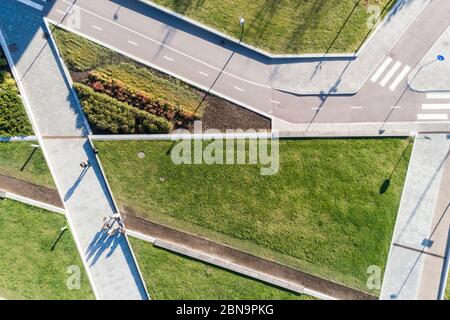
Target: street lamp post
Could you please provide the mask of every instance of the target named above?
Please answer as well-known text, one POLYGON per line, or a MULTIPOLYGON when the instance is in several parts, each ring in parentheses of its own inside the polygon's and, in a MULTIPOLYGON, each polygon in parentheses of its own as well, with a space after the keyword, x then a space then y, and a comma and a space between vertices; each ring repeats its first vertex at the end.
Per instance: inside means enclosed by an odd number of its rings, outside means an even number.
POLYGON ((242 16, 240 19, 241 33, 240 38, 240 42, 242 41, 244 32, 245 20, 242 16))

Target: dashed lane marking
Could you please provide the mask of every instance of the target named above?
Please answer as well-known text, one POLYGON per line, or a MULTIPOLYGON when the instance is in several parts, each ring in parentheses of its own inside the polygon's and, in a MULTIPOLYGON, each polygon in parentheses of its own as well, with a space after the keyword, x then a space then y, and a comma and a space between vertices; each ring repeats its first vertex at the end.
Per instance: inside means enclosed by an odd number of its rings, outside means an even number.
POLYGON ((239 91, 244 92, 245 92, 245 90, 239 87, 235 86, 234 88, 239 91))
POLYGON ((100 27, 96 25, 92 25, 93 28, 99 30, 99 31, 103 31, 103 28, 100 27))
POLYGON ((138 46, 138 43, 131 41, 129 41, 127 42, 135 46, 138 46))
POLYGON ((139 36, 143 38, 153 42, 174 52, 181 55, 210 68, 220 72, 234 78, 253 85, 265 88, 271 88, 271 86, 266 84, 256 82, 246 79, 240 77, 234 74, 222 70, 222 68, 216 67, 209 64, 201 60, 187 54, 181 51, 171 47, 163 43, 129 28, 93 12, 72 3, 66 0, 60 0, 63 2, 71 6, 71 10, 76 8, 98 18, 116 26, 139 36))
POLYGON ((171 58, 167 56, 163 56, 163 58, 169 61, 173 62, 174 60, 171 58))

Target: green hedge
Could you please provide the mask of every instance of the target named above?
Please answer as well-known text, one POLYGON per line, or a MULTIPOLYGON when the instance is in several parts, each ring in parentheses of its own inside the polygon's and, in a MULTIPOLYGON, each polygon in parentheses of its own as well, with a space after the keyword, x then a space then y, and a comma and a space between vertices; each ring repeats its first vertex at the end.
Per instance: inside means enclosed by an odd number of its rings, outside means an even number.
POLYGON ((104 74, 91 70, 87 84, 97 92, 106 94, 111 97, 128 104, 134 107, 159 117, 163 117, 178 127, 188 128, 194 121, 199 118, 190 112, 187 112, 164 99, 157 98, 148 93, 134 88, 117 79, 111 78, 104 74))
POLYGON ((146 112, 133 107, 125 103, 116 100, 104 94, 98 93, 89 87, 78 83, 74 84, 84 111, 90 123, 98 130, 106 133, 119 134, 133 134, 138 133, 145 134, 169 133, 172 129, 172 124, 163 118, 155 116, 146 112))
MULTIPOLYGON (((10 73, 4 70, 0 70, 0 136, 16 136, 29 135, 33 134, 32 128, 29 122, 17 88, 15 82, 10 73)), ((2 59, 0 57, 0 65, 2 59)))

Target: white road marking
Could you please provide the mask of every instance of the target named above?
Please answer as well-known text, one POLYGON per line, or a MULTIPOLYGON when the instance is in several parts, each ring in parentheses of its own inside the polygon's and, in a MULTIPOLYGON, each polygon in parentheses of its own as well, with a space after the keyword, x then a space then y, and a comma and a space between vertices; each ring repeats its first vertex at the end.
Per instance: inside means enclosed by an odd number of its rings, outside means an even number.
POLYGON ((208 74, 204 72, 200 71, 198 73, 206 77, 208 77, 208 74))
POLYGON ((446 114, 418 114, 417 116, 418 120, 448 120, 448 115, 446 114))
POLYGON ((319 110, 322 108, 318 107, 313 107, 312 110, 319 110))
POLYGON ((163 56, 163 58, 167 60, 173 62, 171 61, 175 61, 173 59, 167 56, 163 56))
POLYGON ((209 64, 191 56, 183 52, 173 48, 165 44, 154 39, 144 35, 134 30, 119 24, 119 23, 110 20, 77 5, 74 5, 73 3, 66 0, 60 0, 63 2, 71 6, 71 9, 76 8, 80 10, 88 13, 111 24, 115 25, 134 34, 141 36, 143 38, 153 42, 174 52, 206 66, 229 76, 247 83, 257 86, 270 89, 271 86, 264 84, 245 79, 231 73, 221 70, 223 68, 215 67, 209 64))
POLYGON ((129 41, 127 42, 135 46, 138 46, 138 43, 131 41, 129 41))
POLYGON ((430 93, 428 94, 427 95, 427 99, 450 99, 450 93, 430 93))
POLYGON ((360 106, 352 106, 349 108, 354 109, 361 109, 364 107, 360 106))
POLYGON ((423 104, 422 107, 423 110, 450 110, 450 104, 423 104))
POLYGON ((273 100, 271 100, 271 103, 277 104, 281 104, 281 102, 273 100))
POLYGON ((392 106, 389 108, 394 109, 400 109, 403 107, 399 106, 392 106))
POLYGON ((380 84, 383 88, 390 80, 398 69, 401 67, 402 63, 398 61, 394 64, 394 65, 389 71, 380 83, 380 84))
POLYGON ((43 6, 36 3, 32 1, 28 0, 16 0, 19 2, 26 5, 38 10, 41 11, 43 10, 43 6))
POLYGON ((56 10, 57 12, 63 15, 66 15, 68 13, 61 10, 57 9, 59 10, 56 10))
POLYGON ((372 82, 376 82, 383 73, 385 70, 393 60, 392 58, 388 57, 386 59, 378 69, 374 75, 372 76, 371 80, 372 82))
POLYGON ((99 31, 103 31, 103 28, 100 27, 95 25, 92 25, 93 28, 99 30, 99 31))
POLYGON ((234 88, 239 91, 244 92, 245 92, 245 90, 239 87, 235 86, 234 88))
POLYGON ((404 68, 394 81, 389 88, 392 91, 394 91, 400 83, 406 76, 410 71, 412 67, 406 66, 404 68))

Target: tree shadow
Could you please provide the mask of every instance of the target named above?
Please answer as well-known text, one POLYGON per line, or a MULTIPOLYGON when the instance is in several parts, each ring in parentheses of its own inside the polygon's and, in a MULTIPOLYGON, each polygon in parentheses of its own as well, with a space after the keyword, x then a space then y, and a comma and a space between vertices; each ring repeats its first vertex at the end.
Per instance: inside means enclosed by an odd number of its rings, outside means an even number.
POLYGON ((386 193, 391 184, 391 180, 393 176, 399 165, 404 158, 408 150, 412 144, 412 139, 408 139, 408 143, 406 147, 404 149, 401 155, 391 172, 389 176, 384 181, 380 187, 379 192, 381 194, 382 194, 386 193))
POLYGON ((21 172, 24 171, 24 170, 31 160, 34 154, 36 153, 37 149, 38 148, 33 148, 33 149, 25 162, 22 166, 20 170, 21 172))

